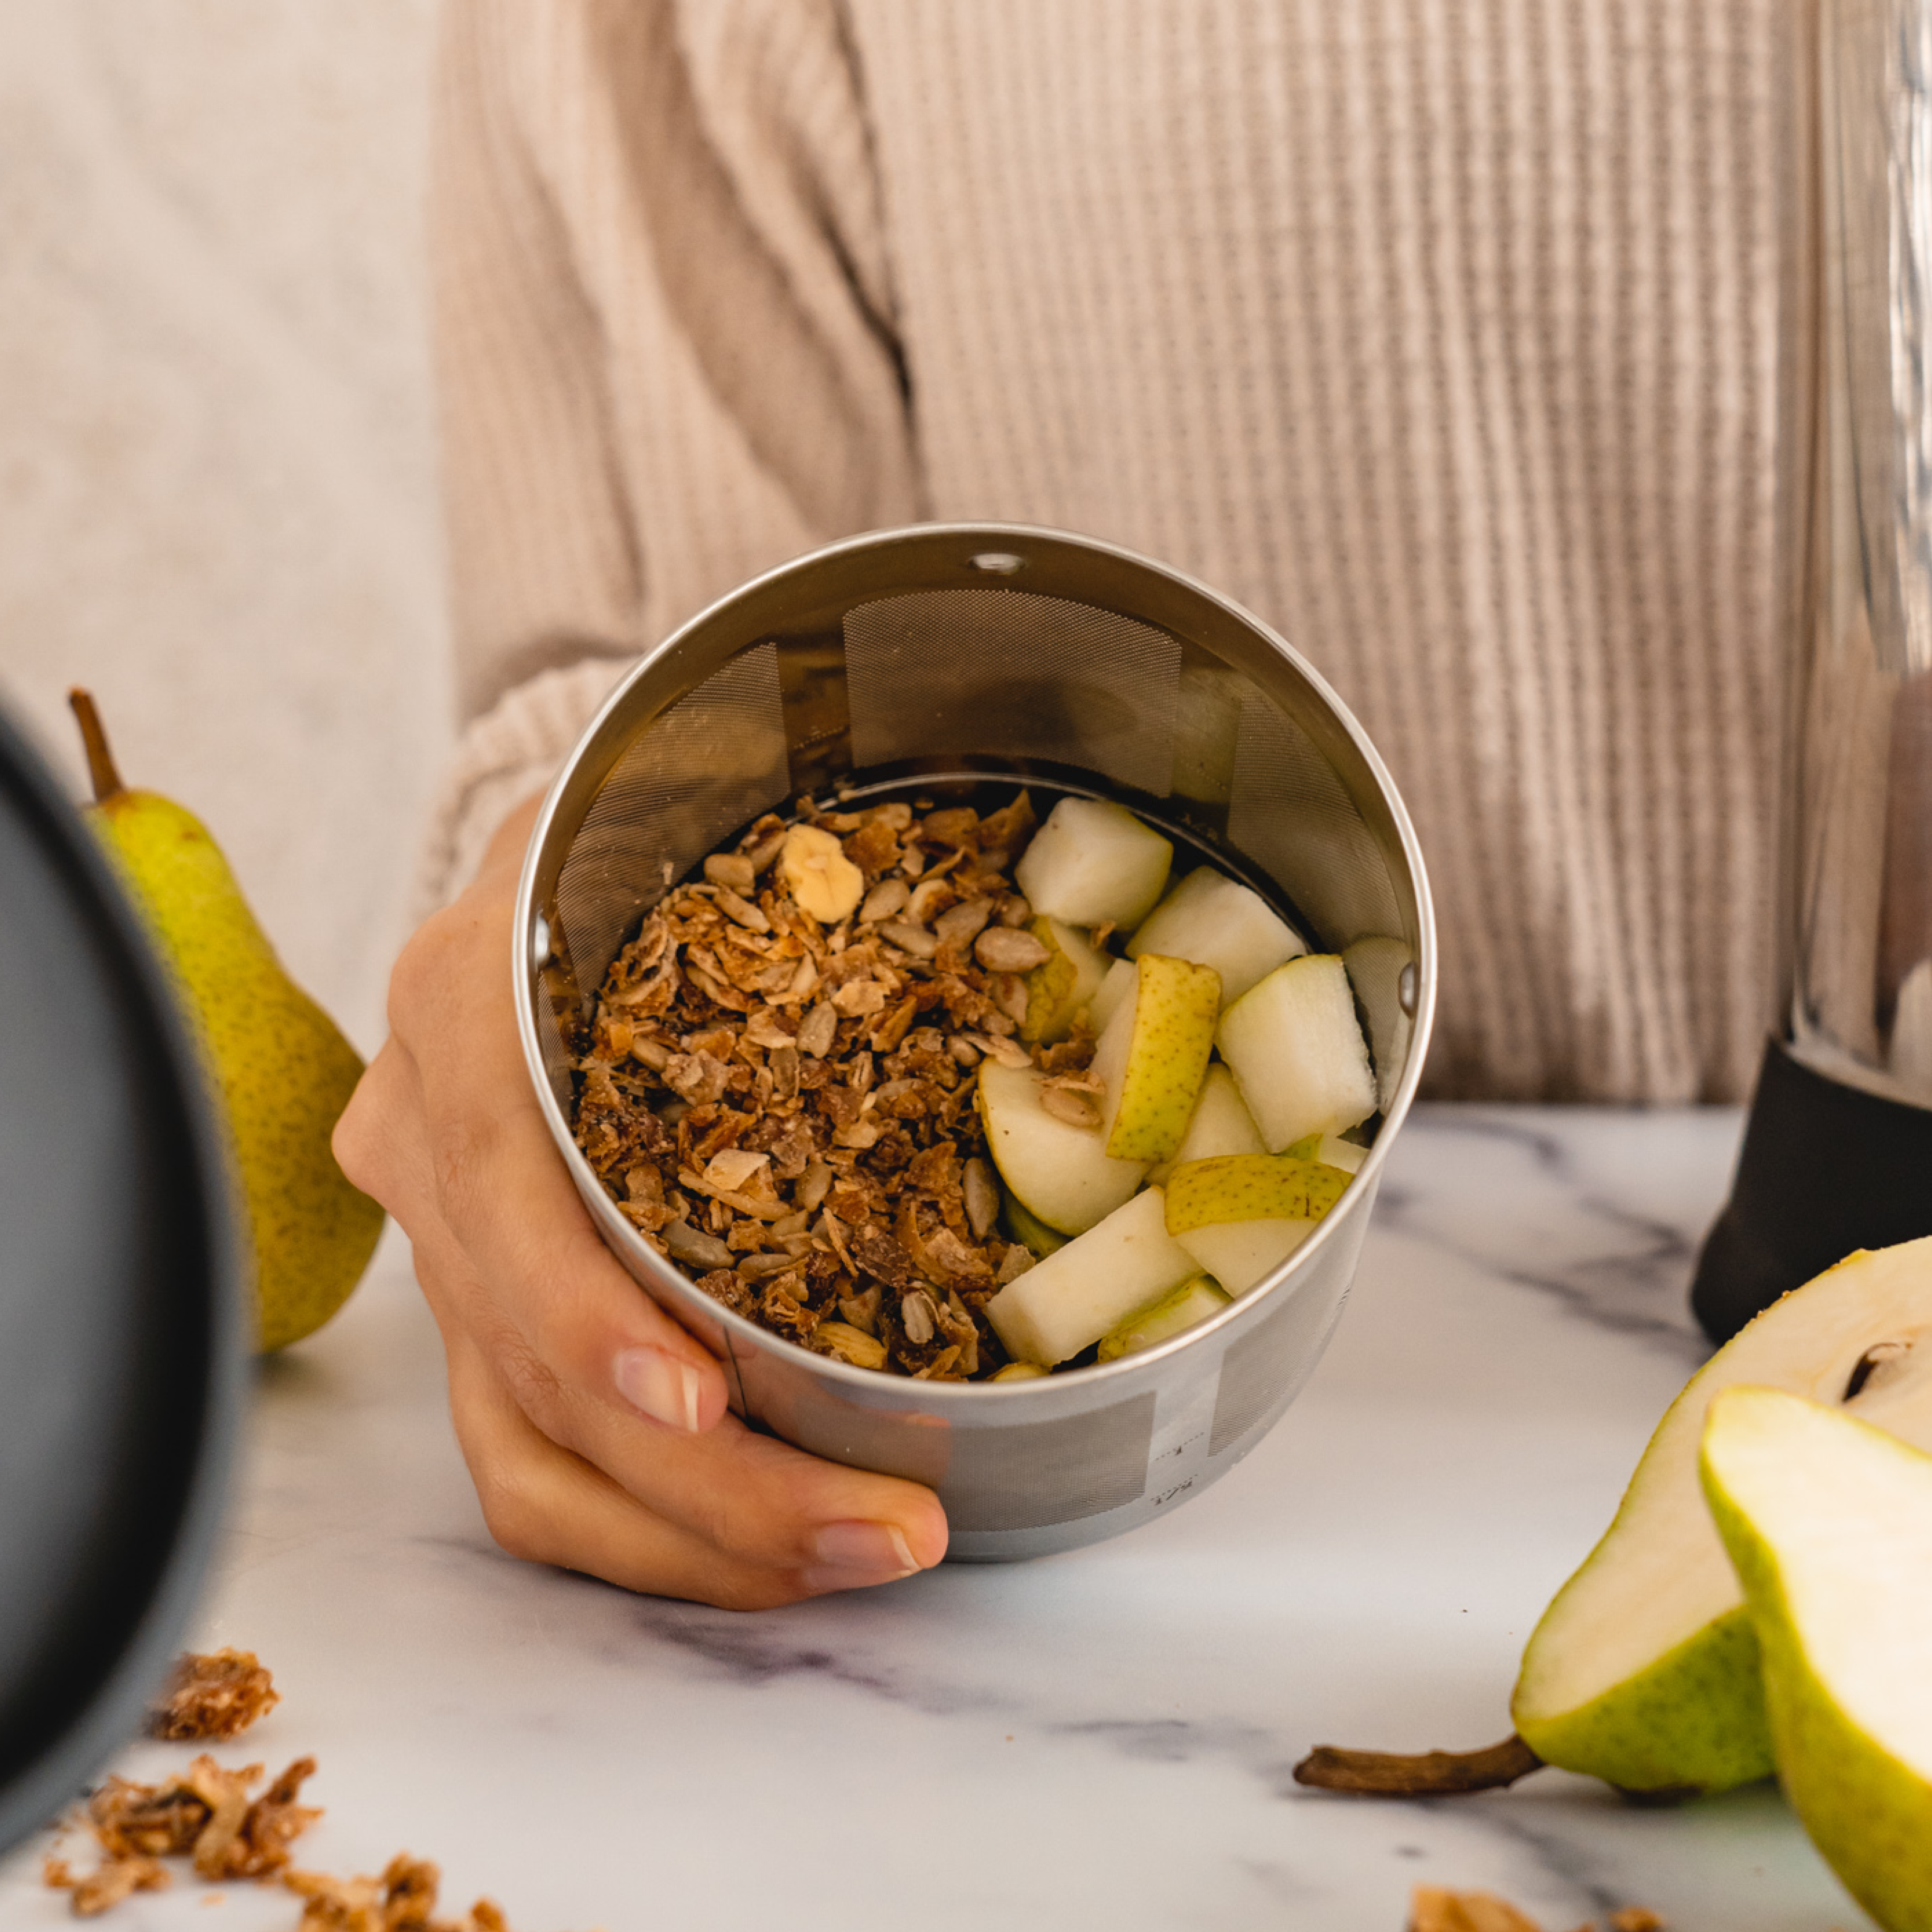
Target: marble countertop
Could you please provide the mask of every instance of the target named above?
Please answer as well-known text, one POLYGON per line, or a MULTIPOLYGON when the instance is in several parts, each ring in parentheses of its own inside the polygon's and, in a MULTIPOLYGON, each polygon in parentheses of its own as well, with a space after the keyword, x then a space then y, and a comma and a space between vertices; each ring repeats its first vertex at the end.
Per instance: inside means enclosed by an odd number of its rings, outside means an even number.
MULTIPOLYGON (((1694 1246, 1726 1186, 1738 1124, 1734 1114, 1456 1108, 1420 1112, 1394 1156, 1352 1300, 1328 1357, 1284 1420, 1240 1467, 1186 1507, 1113 1543, 1018 1566, 950 1566, 886 1589, 750 1616, 654 1600, 508 1561, 490 1546, 448 1427, 437 1342, 393 1235, 357 1300, 331 1329, 265 1372, 229 1544, 196 1638, 256 1649, 274 1670, 285 1702, 224 1759, 319 1757, 308 1796, 328 1808, 300 1862, 332 1871, 376 1871, 400 1846, 442 1864, 447 1905, 490 1894, 518 1928, 676 1932, 982 1932, 991 1925, 1400 1932, 1414 1882, 1497 1891, 1557 1932, 1628 1904, 1658 1910, 1678 1932, 1825 1932, 1865 1924, 1768 1786, 1668 1812, 1632 1809, 1593 1783, 1552 1771, 1480 1798, 1390 1804, 1302 1792, 1289 1767, 1317 1741, 1405 1749, 1478 1745, 1501 1737, 1520 1647, 1543 1604, 1603 1528, 1652 1426, 1703 1352, 1684 1306, 1694 1246)), ((116 1908, 125 1932, 287 1928, 298 1916, 286 1892, 188 1885, 116 1908)), ((37 1845, 0 1865, 0 1925, 72 1923, 39 1882, 37 1845)), ((184 1748, 134 1745, 118 1768, 151 1777, 184 1748)))

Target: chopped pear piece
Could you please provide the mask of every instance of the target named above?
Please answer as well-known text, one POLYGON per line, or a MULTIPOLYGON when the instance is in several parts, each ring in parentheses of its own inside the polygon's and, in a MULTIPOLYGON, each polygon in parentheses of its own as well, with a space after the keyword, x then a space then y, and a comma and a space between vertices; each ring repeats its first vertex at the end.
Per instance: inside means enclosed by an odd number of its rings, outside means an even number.
POLYGON ((1014 868, 1015 882, 1035 911, 1078 926, 1114 926, 1126 928, 1138 925, 1160 898, 1172 861, 1172 844, 1124 808, 1109 801, 1067 797, 1057 803, 1014 868))
POLYGON ((1196 1262, 1166 1232, 1162 1190, 1150 1186, 1004 1288, 986 1304, 985 1312, 1010 1355, 1049 1368, 1096 1342, 1124 1317, 1150 1303, 1196 1272, 1196 1262))
POLYGON ((1306 954, 1275 969, 1222 1015, 1216 1040, 1268 1147, 1278 1151, 1311 1133, 1340 1132, 1367 1118, 1377 1108, 1376 1086, 1346 972, 1339 956, 1306 954))
POLYGON ((1112 959, 1106 975, 1090 1002, 1089 1012, 1090 1024, 1096 1034, 1103 1032, 1121 1003, 1133 991, 1138 982, 1136 964, 1126 959, 1112 959))
POLYGON ((1019 1029, 1024 1041, 1050 1043, 1064 1038, 1080 1010, 1090 1007, 1112 963, 1110 956, 1093 946, 1085 934, 1060 920, 1038 914, 1030 921, 1030 932, 1048 950, 1048 958, 1028 974, 1026 982, 1028 999, 1026 1016, 1019 1029))
POLYGON ((1070 1238, 1048 1226, 1030 1211, 1009 1189, 1004 1194, 1002 1219, 1011 1238, 1027 1247, 1038 1260, 1065 1245, 1070 1238))
POLYGON ((988 1379, 993 1382, 1010 1382, 1041 1378, 1048 1374, 1049 1371, 1031 1362, 1013 1361, 1007 1364, 995 1372, 988 1379))
POLYGON ((1268 1150, 1226 1065, 1210 1064, 1185 1134, 1172 1159, 1174 1168, 1192 1161, 1236 1154, 1262 1154, 1268 1150))
POLYGON ((1211 1276, 1232 1296, 1244 1294, 1269 1276, 1292 1256, 1318 1225, 1313 1220, 1267 1218, 1208 1225, 1192 1229, 1174 1238, 1211 1276))
POLYGON ((1215 968, 1221 976, 1223 1004, 1231 1004, 1276 968, 1308 951, 1306 943, 1256 892, 1212 867, 1205 865, 1190 873, 1154 910, 1135 933, 1126 950, 1131 961, 1149 953, 1165 955, 1215 968))
POLYGON ((1150 1348, 1200 1323, 1229 1304, 1232 1298, 1203 1274, 1197 1274, 1150 1306, 1126 1318, 1100 1340, 1097 1359, 1105 1362, 1150 1348))
POLYGON ((1134 997, 1117 1008, 1096 1047, 1091 1070, 1106 1092, 1102 1126, 1108 1154, 1117 1159, 1154 1162, 1172 1157, 1184 1135, 1207 1072, 1220 1004, 1219 976, 1212 968, 1149 954, 1137 962, 1134 997))
POLYGON ((1366 1021, 1376 1075, 1378 1108, 1387 1112, 1405 1064, 1413 1022, 1402 1006, 1400 989, 1402 972, 1412 962, 1408 947, 1400 939, 1372 935, 1357 940, 1341 956, 1366 1021))
POLYGON ((1282 1151, 1294 1158, 1316 1161, 1352 1175, 1360 1172, 1370 1150, 1367 1147, 1332 1133, 1306 1136, 1282 1151))
POLYGON ((1764 1690, 1780 1785, 1814 1844, 1851 1893, 1888 1932, 1927 1932, 1932 1926, 1932 1457, 1834 1410, 1776 1389, 1744 1387, 1726 1390, 1712 1402, 1702 1438, 1701 1475, 1713 1516, 1743 1586, 1762 1657, 1764 1690))
POLYGON ((1738 1383, 1769 1384, 1843 1408, 1922 1448, 1932 1448, 1932 1237, 1877 1251, 1861 1251, 1761 1312, 1712 1358, 1678 1395, 1652 1438, 1608 1532, 1546 1610, 1526 1647, 1511 1712, 1522 1739, 1547 1761, 1628 1789, 1719 1790, 1768 1775, 1773 1763, 1761 1690, 1759 1651, 1735 1575, 1699 1490, 1696 1458, 1707 1411, 1718 1391, 1738 1383))
POLYGON ((990 1058, 982 1062, 979 1072, 977 1102, 993 1157, 1005 1186, 1016 1199, 1052 1230, 1072 1235, 1094 1226, 1134 1194, 1146 1172, 1147 1162, 1112 1159, 1099 1129, 1071 1124, 1047 1112, 1040 1099, 1048 1076, 1035 1069, 1006 1066, 990 1058))
POLYGON ((1315 1162, 1264 1153, 1216 1157, 1175 1166, 1166 1186, 1167 1229, 1177 1236, 1194 1228, 1234 1222, 1283 1218, 1316 1222, 1324 1216, 1346 1189, 1351 1178, 1347 1174, 1315 1162))

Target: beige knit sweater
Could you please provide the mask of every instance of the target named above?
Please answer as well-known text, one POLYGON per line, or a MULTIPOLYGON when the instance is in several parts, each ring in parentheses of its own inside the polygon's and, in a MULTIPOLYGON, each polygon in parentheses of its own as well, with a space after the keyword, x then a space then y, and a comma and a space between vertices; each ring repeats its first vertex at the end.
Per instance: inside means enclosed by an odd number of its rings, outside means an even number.
POLYGON ((442 84, 435 243, 456 622, 467 730, 438 829, 435 870, 456 880, 508 803, 544 783, 626 658, 749 574, 837 535, 926 516, 1036 521, 1114 538, 1206 578, 1277 626, 1338 686, 1387 758, 1420 828, 1441 916, 1442 1004, 1430 1084, 1439 1094, 1675 1100, 1738 1095, 1768 1020, 1780 568, 1774 434, 1784 240, 1779 171, 1792 147, 1779 0, 449 0, 442 84))

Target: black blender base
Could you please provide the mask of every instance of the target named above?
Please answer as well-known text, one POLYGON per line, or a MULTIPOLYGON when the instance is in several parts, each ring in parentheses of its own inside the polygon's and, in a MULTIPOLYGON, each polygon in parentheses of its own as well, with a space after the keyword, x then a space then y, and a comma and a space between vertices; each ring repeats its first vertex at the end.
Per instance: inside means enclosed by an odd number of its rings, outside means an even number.
POLYGON ((1932 1234, 1932 1110, 1889 1100, 1830 1079, 1796 1060, 1780 1040, 1768 1042, 1730 1202, 1706 1238, 1691 1290, 1692 1310, 1707 1334, 1722 1343, 1770 1304, 1852 1252, 1932 1234))

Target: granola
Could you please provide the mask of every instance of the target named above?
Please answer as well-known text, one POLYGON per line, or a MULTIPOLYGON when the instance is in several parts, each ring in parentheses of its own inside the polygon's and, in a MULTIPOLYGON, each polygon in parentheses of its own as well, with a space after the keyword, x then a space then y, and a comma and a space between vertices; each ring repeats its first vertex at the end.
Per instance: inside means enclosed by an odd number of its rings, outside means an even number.
POLYGON ((186 1653, 178 1660, 163 1696, 150 1712, 148 1735, 165 1741, 228 1741, 238 1736, 280 1702, 270 1674, 253 1653, 229 1648, 208 1654, 186 1653))
POLYGON ((841 812, 802 803, 794 824, 769 814, 661 900, 610 968, 574 1058, 577 1142, 620 1210, 647 1241, 718 1301, 785 1339, 852 1364, 929 1380, 983 1379, 1009 1359, 982 1314, 986 1304, 1033 1259, 998 1228, 999 1196, 975 1101, 977 1065, 986 1057, 1047 1071, 1069 1117, 1091 1113, 1090 1030, 1046 1048, 1022 1043, 1029 973, 1048 956, 1009 874, 1036 824, 1024 790, 998 811, 899 801, 841 812))

